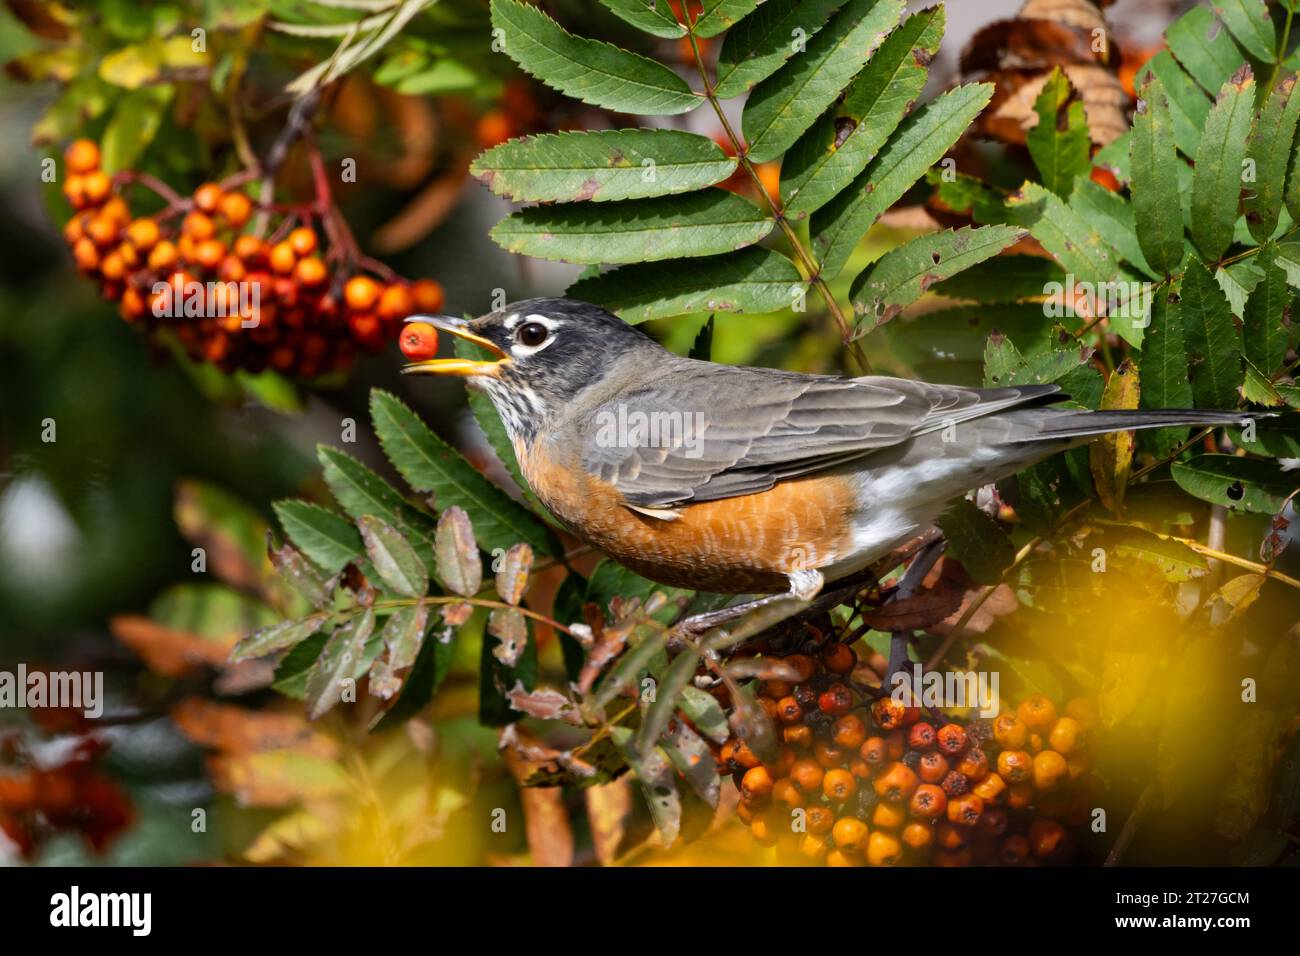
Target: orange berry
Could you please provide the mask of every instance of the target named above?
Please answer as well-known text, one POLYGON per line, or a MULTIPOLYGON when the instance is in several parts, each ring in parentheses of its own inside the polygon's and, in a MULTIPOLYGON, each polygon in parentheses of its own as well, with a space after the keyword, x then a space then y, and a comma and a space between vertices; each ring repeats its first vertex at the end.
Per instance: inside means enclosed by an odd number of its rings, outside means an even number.
POLYGON ((837 848, 829 851, 826 857, 826 865, 833 868, 858 867, 863 865, 862 857, 858 854, 837 848))
POLYGON ((120 230, 117 223, 101 214, 92 218, 86 227, 86 235, 98 246, 102 248, 112 245, 117 242, 120 230))
POLYGON ((922 850, 929 846, 934 840, 934 830, 932 826, 922 822, 913 822, 904 827, 901 836, 903 843, 915 850, 922 850))
POLYGON ((74 245, 77 241, 85 235, 85 228, 87 221, 83 215, 78 214, 69 219, 63 228, 63 233, 66 243, 70 246, 74 245))
POLYGON ((831 831, 835 820, 833 811, 829 808, 824 806, 812 806, 805 809, 805 821, 808 832, 812 834, 823 834, 831 831))
POLYGON ((933 821, 944 815, 948 802, 947 796, 939 786, 932 784, 921 784, 912 795, 909 805, 909 811, 912 816, 920 820, 933 821))
POLYGON ((910 749, 921 751, 927 751, 935 746, 935 729, 929 722, 919 721, 911 726, 907 733, 907 742, 910 749))
POLYGON ((147 252, 154 247, 160 238, 160 230, 155 220, 148 218, 142 218, 133 221, 128 224, 125 231, 126 238, 139 252, 147 252))
POLYGON ((349 309, 359 312, 371 310, 379 300, 381 289, 378 283, 367 275, 357 275, 348 280, 344 288, 344 298, 349 309))
POLYGON ((95 170, 83 175, 81 179, 82 189, 87 205, 96 206, 101 204, 109 197, 111 190, 111 181, 108 175, 101 170, 95 170))
POLYGON ((773 162, 756 164, 755 170, 762 185, 767 194, 772 197, 779 197, 780 187, 780 164, 773 162))
POLYGON ((1048 743, 1053 750, 1063 755, 1068 755, 1074 750, 1078 743, 1081 731, 1078 721, 1068 716, 1055 720, 1048 733, 1048 743))
POLYGON ((938 847, 947 850, 955 850, 965 846, 970 833, 955 826, 946 820, 938 822, 935 828, 935 841, 938 847))
POLYGON ((235 255, 247 265, 255 265, 261 263, 267 252, 265 241, 253 235, 241 235, 235 241, 233 249, 235 255))
POLYGON ((100 213, 116 223, 119 227, 123 227, 129 223, 131 219, 130 211, 125 201, 119 196, 113 196, 104 205, 100 213))
POLYGON ((832 838, 836 846, 842 849, 860 851, 864 849, 869 834, 868 827, 861 821, 852 817, 843 817, 835 822, 832 832, 832 838))
POLYGON ((813 860, 820 860, 826 854, 829 849, 828 843, 824 837, 806 833, 799 844, 800 853, 813 860))
POLYGON ((790 768, 790 777, 803 792, 811 794, 821 790, 825 772, 824 768, 815 760, 811 758, 805 757, 795 761, 790 768))
POLYGON ((123 292, 120 311, 124 318, 131 320, 143 316, 146 305, 143 295, 139 290, 128 286, 123 292))
POLYGON ((998 849, 998 861, 1005 866, 1019 866, 1024 864, 1029 857, 1031 850, 1029 841, 1023 834, 1012 834, 1004 839, 998 849))
POLYGON ((225 255, 226 249, 224 244, 219 240, 212 238, 197 243, 194 250, 193 261, 203 268, 209 270, 215 270, 220 264, 225 255))
POLYGON ((917 774, 923 782, 930 784, 940 784, 949 773, 950 767, 949 760, 937 751, 931 751, 922 755, 917 767, 917 774))
POLYGON ((77 241, 72 250, 75 262, 80 270, 87 272, 92 272, 98 268, 100 259, 98 250, 94 242, 88 237, 83 237, 77 241))
POLYGON ((817 663, 811 656, 804 654, 793 654, 781 659, 783 663, 794 671, 796 683, 802 684, 810 679, 817 671, 817 663))
POLYGON ((767 819, 760 816, 754 818, 750 825, 751 836, 761 845, 766 846, 773 846, 776 842, 776 835, 767 819))
POLYGON ((901 702, 889 697, 883 697, 876 700, 871 707, 872 716, 877 726, 886 731, 893 730, 903 725, 906 708, 901 702))
POLYGON ((944 726, 937 731, 935 739, 937 748, 946 755, 952 756, 962 753, 968 745, 968 739, 964 728, 957 724, 951 723, 944 726))
POLYGON ((983 810, 983 800, 974 794, 967 794, 948 801, 947 808, 947 820, 957 826, 973 826, 978 823, 983 810))
POLYGON ((1005 781, 998 773, 991 773, 973 786, 972 792, 988 803, 993 803, 1001 800, 1008 786, 1005 781))
POLYGON ((882 766, 887 760, 886 743, 883 737, 874 736, 865 740, 859 749, 860 757, 870 766, 882 766))
POLYGON ((1031 777, 1033 764, 1030 755, 1024 751, 1016 750, 1003 751, 998 757, 997 766, 998 772, 1007 783, 1013 785, 1028 781, 1031 777))
POLYGON ((857 788, 857 781, 849 771, 840 768, 836 768, 827 771, 823 779, 822 788, 826 797, 832 801, 838 803, 844 802, 853 795, 857 788))
POLYGON ((1038 820, 1030 825, 1029 832, 1029 843, 1035 856, 1041 859, 1050 857, 1063 847, 1067 837, 1066 830, 1056 821, 1038 820))
POLYGON ((866 726, 862 719, 855 714, 846 714, 837 718, 832 726, 832 738, 837 745, 848 750, 856 750, 864 743, 866 736, 866 726))
POLYGON ((182 222, 181 229, 182 233, 191 237, 197 242, 214 236, 216 229, 215 224, 211 218, 203 212, 195 210, 187 213, 182 222))
POLYGON ((903 826, 906 821, 906 813, 904 805, 901 803, 882 801, 875 805, 872 815, 872 822, 875 827, 894 830, 903 826))
POLYGON ((169 269, 175 265, 179 258, 179 252, 176 244, 169 240, 163 239, 158 242, 151 250, 148 257, 147 264, 151 270, 158 271, 169 269))
POLYGON ((411 314, 414 310, 412 297, 409 290, 405 284, 393 284, 385 288, 380 298, 377 311, 381 318, 388 319, 399 319, 411 314))
POLYGON ((1034 756, 1032 773, 1033 783, 1036 789, 1043 791, 1054 789, 1067 772, 1068 767, 1065 757, 1053 750, 1044 750, 1034 756))
POLYGON ((95 142, 87 139, 79 139, 70 144, 65 151, 64 157, 66 169, 73 173, 88 173, 98 169, 101 159, 99 147, 95 142))
POLYGON ((100 273, 106 280, 117 281, 124 277, 126 268, 119 253, 115 249, 104 256, 100 264, 100 273))
POLYGON ((821 651, 821 661, 826 670, 832 673, 843 675, 850 673, 857 664, 857 655, 849 645, 836 641, 829 644, 821 651))
POLYGON ((820 694, 818 698, 818 706, 822 712, 836 716, 848 713, 853 707, 853 694, 845 684, 836 682, 820 694))
POLYGON ((774 802, 781 804, 791 809, 801 807, 803 803, 803 795, 797 786, 788 778, 784 777, 775 781, 772 787, 771 798, 774 802))
POLYGON ((775 717, 784 723, 791 725, 801 723, 803 716, 803 711, 797 700, 792 696, 784 696, 775 703, 775 717))
POLYGON ((989 760, 984 751, 978 747, 971 747, 962 755, 955 768, 959 772, 963 774, 973 783, 983 779, 989 772, 989 760))
POLYGON ((509 139, 514 134, 514 125, 510 118, 502 111, 493 109, 487 112, 477 120, 475 127, 475 134, 480 146, 486 149, 497 145, 509 139))
POLYGON ((312 256, 299 260, 296 266, 294 275, 298 282, 309 288, 314 288, 325 283, 328 278, 328 271, 323 261, 318 257, 312 256))
POLYGON ((194 191, 193 198, 195 207, 205 213, 210 215, 216 212, 223 197, 223 192, 218 184, 210 182, 203 184, 194 191))
POLYGON ((296 267, 297 257, 288 241, 282 241, 273 246, 270 251, 269 262, 273 271, 282 275, 290 275, 296 267))
POLYGON ((892 834, 879 831, 870 833, 866 854, 867 863, 871 866, 892 866, 898 863, 903 852, 900 840, 892 834))
POLYGON ((436 313, 441 311, 445 300, 443 287, 436 280, 430 279, 419 279, 411 285, 411 292, 415 306, 420 312, 436 313))
POLYGON ((438 352, 438 339, 436 329, 427 323, 415 322, 406 324, 403 328, 399 341, 399 346, 403 354, 413 361, 421 361, 433 358, 438 352))
POLYGON ((824 768, 829 770, 840 766, 844 763, 847 755, 845 751, 831 742, 823 740, 818 740, 814 742, 813 752, 814 758, 824 768))
POLYGON ((813 744, 813 733, 810 727, 801 724, 783 727, 783 741, 790 746, 805 749, 813 744))
POLYGON ((65 197, 74 209, 80 210, 88 205, 85 189, 85 177, 79 174, 68 176, 63 185, 62 190, 65 197))
POLYGON ((1035 693, 1026 698, 1017 709, 1017 717, 1032 731, 1046 731, 1057 720, 1057 713, 1055 707, 1046 695, 1039 693, 1035 693))
POLYGON ((1028 738, 1028 729, 1015 713, 1003 713, 998 716, 994 723, 994 738, 1003 750, 1020 750, 1026 745, 1028 738))
POLYGON ((907 800, 916 789, 919 782, 915 773, 903 763, 897 761, 887 766, 874 782, 874 788, 877 795, 881 800, 894 801, 907 800))
POLYGON ((1034 797, 1034 789, 1030 783, 1022 783, 1009 786, 1007 792, 1005 803, 1010 809, 1021 810, 1025 809, 1032 805, 1034 797))
POLYGON ((296 256, 303 257, 308 256, 318 248, 318 240, 315 231, 308 227, 298 227, 291 231, 286 241, 296 256))
POLYGON ((248 196, 240 192, 231 192, 222 196, 217 209, 219 215, 231 226, 236 229, 242 227, 248 220, 252 211, 252 202, 248 196))
POLYGON ((753 803, 760 803, 766 801, 771 794, 773 786, 773 780, 771 775, 765 767, 760 766, 748 770, 742 779, 741 792, 744 799, 753 803))

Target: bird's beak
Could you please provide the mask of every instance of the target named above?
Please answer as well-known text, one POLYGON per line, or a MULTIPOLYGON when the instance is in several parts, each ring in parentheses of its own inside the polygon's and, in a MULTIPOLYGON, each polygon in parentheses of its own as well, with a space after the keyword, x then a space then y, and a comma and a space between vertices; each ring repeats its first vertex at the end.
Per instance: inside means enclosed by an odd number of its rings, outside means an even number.
POLYGON ((497 375, 501 366, 509 361, 509 356, 493 342, 468 330, 468 323, 463 319, 446 316, 412 315, 405 322, 422 322, 427 323, 442 331, 479 346, 497 357, 492 360, 475 360, 459 358, 433 359, 410 363, 401 368, 404 374, 428 374, 464 377, 497 375))

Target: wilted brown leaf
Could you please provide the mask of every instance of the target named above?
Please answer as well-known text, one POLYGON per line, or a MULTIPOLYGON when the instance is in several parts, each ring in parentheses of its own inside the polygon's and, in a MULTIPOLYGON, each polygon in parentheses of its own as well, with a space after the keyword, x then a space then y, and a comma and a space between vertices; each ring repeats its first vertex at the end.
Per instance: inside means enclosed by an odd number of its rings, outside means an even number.
POLYGON ((301 715, 253 711, 236 706, 219 704, 192 696, 176 705, 171 712, 171 719, 182 735, 198 746, 233 753, 287 749, 324 758, 337 757, 338 747, 331 738, 313 729, 301 715))

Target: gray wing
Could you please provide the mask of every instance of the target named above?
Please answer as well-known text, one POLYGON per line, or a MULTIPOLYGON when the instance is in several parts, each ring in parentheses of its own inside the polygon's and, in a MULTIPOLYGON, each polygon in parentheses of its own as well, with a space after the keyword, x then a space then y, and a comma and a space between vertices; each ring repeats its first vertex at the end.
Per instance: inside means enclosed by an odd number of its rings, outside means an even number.
POLYGON ((669 367, 669 373, 602 404, 579 421, 586 470, 619 488, 631 506, 660 509, 765 491, 781 480, 812 473, 922 434, 1040 399, 1059 391, 1055 385, 980 390, 884 377, 839 378, 681 361, 669 367))

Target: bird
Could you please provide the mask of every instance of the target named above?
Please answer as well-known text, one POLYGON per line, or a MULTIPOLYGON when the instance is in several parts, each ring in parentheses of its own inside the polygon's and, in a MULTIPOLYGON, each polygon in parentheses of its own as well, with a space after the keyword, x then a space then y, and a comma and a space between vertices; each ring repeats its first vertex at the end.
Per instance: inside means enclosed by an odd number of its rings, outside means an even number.
POLYGON ((457 376, 486 393, 503 423, 525 480, 545 507, 581 540, 646 578, 670 586, 720 593, 770 596, 736 607, 750 608, 775 597, 810 602, 830 583, 852 577, 930 528, 952 500, 1107 433, 1154 427, 1243 425, 1245 412, 1188 409, 1094 411, 1059 405, 1067 396, 1054 384, 975 388, 875 375, 847 377, 728 365, 678 356, 606 309, 573 299, 550 296, 513 302, 480 317, 411 316, 483 349, 483 358, 434 358, 407 364, 404 373, 457 376))

